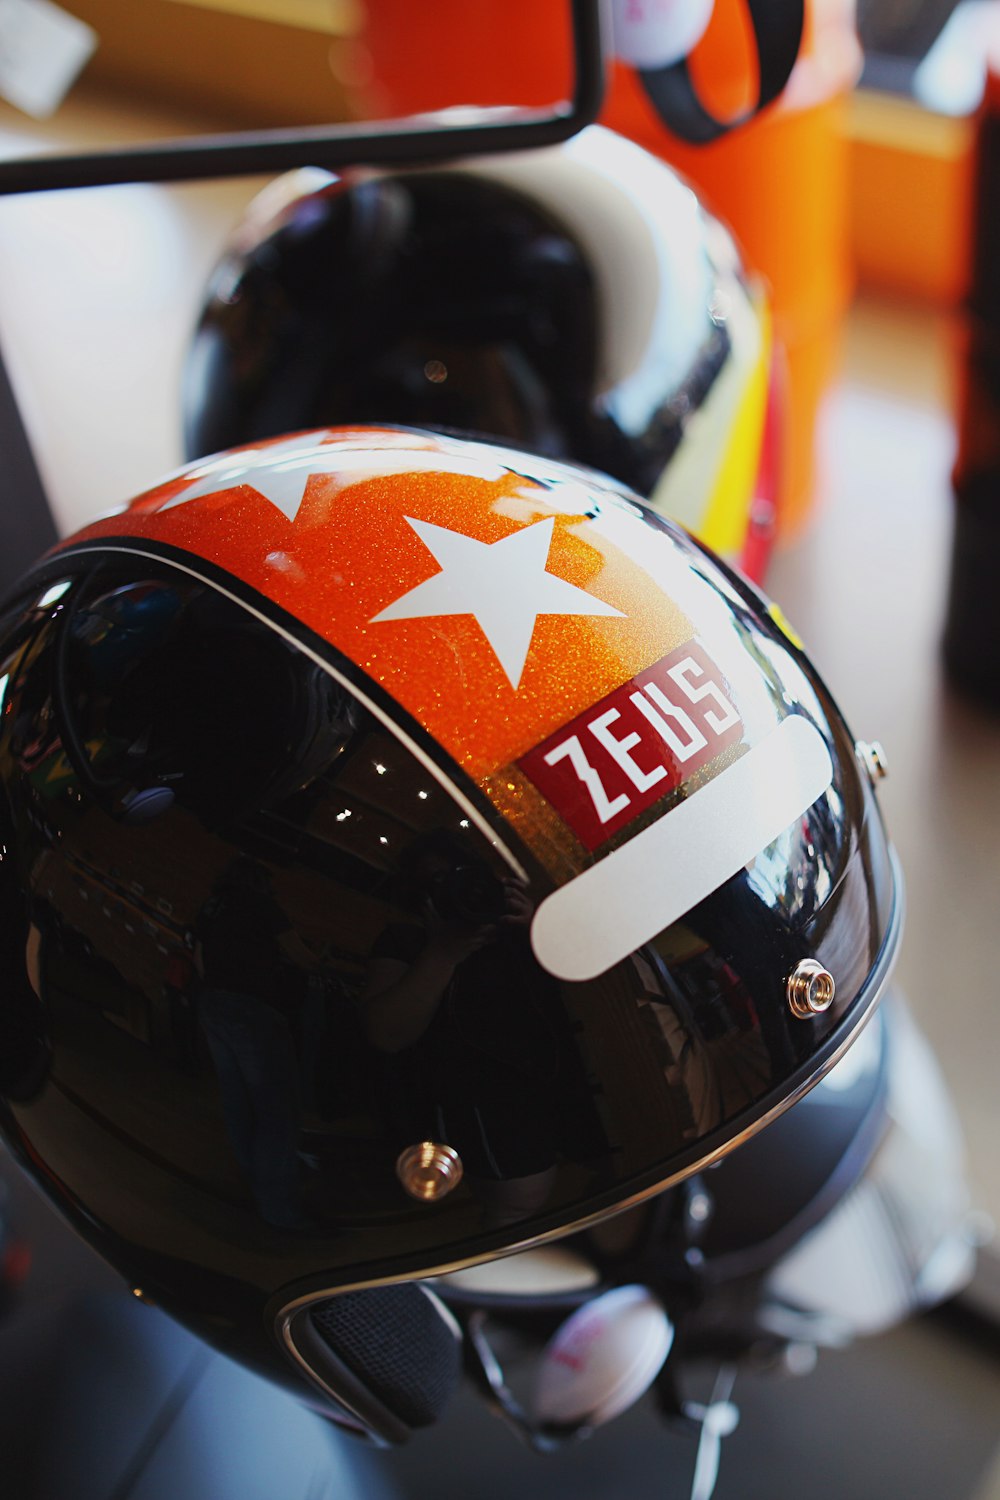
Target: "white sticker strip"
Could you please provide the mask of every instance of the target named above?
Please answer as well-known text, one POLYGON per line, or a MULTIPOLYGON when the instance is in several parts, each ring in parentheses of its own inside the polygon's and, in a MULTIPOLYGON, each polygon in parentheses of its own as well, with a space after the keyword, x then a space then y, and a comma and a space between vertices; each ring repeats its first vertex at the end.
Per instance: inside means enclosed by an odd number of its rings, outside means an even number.
POLYGON ((536 912, 530 931, 535 954, 542 967, 560 979, 576 981, 592 979, 649 941, 740 870, 794 822, 828 789, 834 772, 827 746, 815 726, 802 716, 792 715, 736 762, 642 832, 545 899, 536 912))
POLYGON ((92 27, 48 0, 0 0, 0 96, 23 111, 37 118, 45 118, 53 114, 96 47, 98 34, 92 27))

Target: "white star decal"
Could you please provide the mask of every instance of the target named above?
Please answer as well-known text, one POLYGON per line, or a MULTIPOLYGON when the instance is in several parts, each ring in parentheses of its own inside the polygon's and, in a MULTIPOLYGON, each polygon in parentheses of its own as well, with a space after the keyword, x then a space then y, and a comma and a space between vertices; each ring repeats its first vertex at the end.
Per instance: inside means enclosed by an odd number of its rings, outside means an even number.
POLYGON ((542 614, 622 617, 623 612, 545 569, 554 525, 553 517, 529 525, 491 544, 441 526, 405 517, 442 569, 413 588, 372 618, 371 623, 438 616, 473 615, 515 691, 521 679, 537 617, 542 614))
MULTIPOLYGON (((161 512, 242 484, 251 486, 294 523, 304 498, 308 479, 314 475, 331 474, 344 477, 345 482, 357 482, 403 468, 412 471, 435 471, 442 468, 441 452, 416 448, 412 450, 394 446, 381 452, 363 444, 355 449, 334 443, 315 442, 305 445, 301 434, 260 448, 225 454, 168 478, 188 477, 189 485, 158 508, 161 512)), ((498 479, 508 470, 488 455, 451 455, 447 458, 447 471, 485 479, 498 479)))
POLYGON ((323 444, 303 445, 302 437, 294 437, 265 447, 222 456, 191 471, 191 484, 159 508, 164 511, 198 498, 242 484, 250 485, 284 513, 290 521, 295 521, 303 499, 308 478, 311 474, 334 471, 344 466, 335 447, 323 444))

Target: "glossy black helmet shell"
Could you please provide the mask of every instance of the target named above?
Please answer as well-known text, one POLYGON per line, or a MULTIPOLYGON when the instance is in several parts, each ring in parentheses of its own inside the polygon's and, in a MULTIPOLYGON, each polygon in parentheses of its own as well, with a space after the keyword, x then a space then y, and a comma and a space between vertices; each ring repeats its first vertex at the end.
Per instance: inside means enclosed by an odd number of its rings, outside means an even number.
POLYGON ((299 436, 196 465, 66 541, 14 591, 0 626, 0 941, 5 977, 0 1013, 0 1118, 7 1143, 66 1216, 136 1287, 222 1347, 257 1366, 286 1370, 282 1347, 307 1367, 312 1311, 336 1293, 431 1276, 581 1228, 710 1164, 786 1109, 831 1067, 869 1016, 889 972, 901 924, 897 876, 867 773, 833 700, 775 610, 689 538, 599 475, 503 449, 404 430, 346 429, 299 436), (429 896, 440 871, 486 871, 506 892, 505 914, 436 909, 429 896), (836 995, 792 983, 805 963, 834 976, 836 995))

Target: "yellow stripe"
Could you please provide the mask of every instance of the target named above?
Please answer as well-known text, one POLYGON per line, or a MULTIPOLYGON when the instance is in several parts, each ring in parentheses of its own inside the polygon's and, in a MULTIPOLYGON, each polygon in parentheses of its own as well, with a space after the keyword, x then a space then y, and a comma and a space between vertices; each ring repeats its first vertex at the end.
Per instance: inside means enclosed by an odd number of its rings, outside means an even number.
POLYGON ((744 542, 760 461, 768 394, 771 342, 769 314, 765 304, 758 309, 758 325, 761 333, 758 355, 746 381, 730 430, 728 443, 724 449, 705 511, 699 534, 706 545, 723 554, 732 555, 740 550, 744 542))
POLYGON ((770 313, 764 295, 747 296, 743 288, 734 291, 728 323, 731 340, 730 356, 701 406, 689 417, 682 441, 649 498, 652 508, 679 521, 719 553, 735 559, 743 547, 759 465, 767 401, 772 339, 770 313))

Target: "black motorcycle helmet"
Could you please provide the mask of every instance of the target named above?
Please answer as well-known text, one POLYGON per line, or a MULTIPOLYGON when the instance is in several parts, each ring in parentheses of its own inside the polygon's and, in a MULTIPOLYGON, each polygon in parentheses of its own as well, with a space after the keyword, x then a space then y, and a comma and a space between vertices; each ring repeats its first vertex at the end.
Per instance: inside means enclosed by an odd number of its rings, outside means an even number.
POLYGON ((69 1221, 144 1295, 234 1356, 284 1382, 305 1377, 313 1400, 344 1423, 388 1441, 436 1418, 461 1368, 461 1330, 436 1278, 575 1232, 680 1185, 755 1135, 830 1072, 870 1015, 890 970, 901 926, 898 879, 872 789, 869 763, 779 612, 684 533, 599 473, 425 432, 330 429, 234 452, 177 473, 127 507, 61 543, 14 591, 0 628, 0 1122, 8 1145, 69 1221))
POLYGON ((591 464, 614 476, 759 579, 773 529, 780 399, 773 381, 769 312, 761 288, 748 284, 731 238, 672 169, 625 138, 594 126, 559 147, 416 171, 327 173, 306 169, 277 180, 251 204, 214 274, 183 374, 184 447, 190 460, 234 445, 326 423, 400 422, 512 442, 535 453, 591 464))

